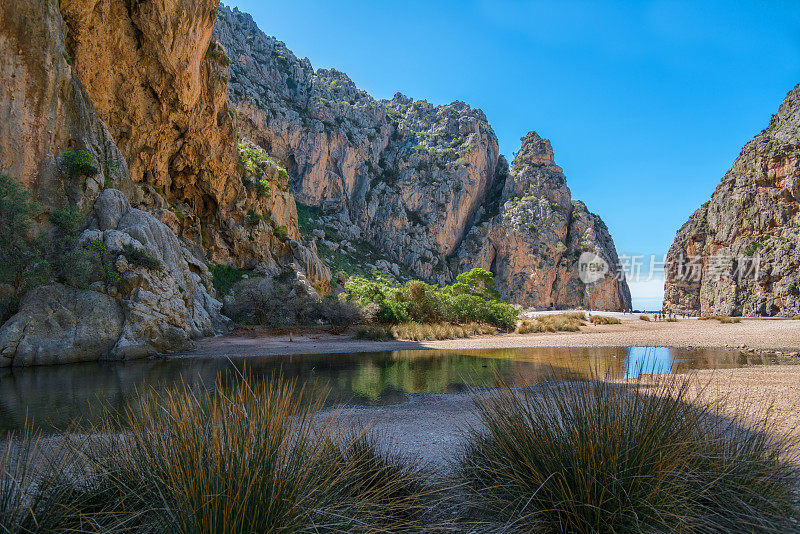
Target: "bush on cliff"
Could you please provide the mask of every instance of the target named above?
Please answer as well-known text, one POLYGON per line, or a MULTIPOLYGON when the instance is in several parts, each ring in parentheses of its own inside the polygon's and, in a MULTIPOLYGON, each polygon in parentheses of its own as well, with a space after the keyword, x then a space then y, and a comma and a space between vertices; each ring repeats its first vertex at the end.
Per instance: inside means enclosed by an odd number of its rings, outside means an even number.
POLYGON ((381 323, 396 324, 411 322, 424 323, 439 323, 444 322, 458 324, 474 322, 489 324, 505 330, 511 330, 516 326, 518 311, 514 306, 499 302, 499 295, 494 288, 494 282, 492 273, 483 269, 477 268, 457 276, 457 282, 449 286, 436 286, 417 280, 410 281, 403 285, 393 284, 381 279, 371 280, 355 276, 350 278, 346 285, 350 298, 362 306, 373 304, 379 308, 375 318, 381 323))
POLYGON ((24 188, 5 174, 0 174, 0 323, 15 312, 20 298, 29 289, 45 282, 49 274, 49 264, 46 260, 44 241, 41 236, 34 234, 32 227, 33 217, 39 210, 38 205, 24 188))

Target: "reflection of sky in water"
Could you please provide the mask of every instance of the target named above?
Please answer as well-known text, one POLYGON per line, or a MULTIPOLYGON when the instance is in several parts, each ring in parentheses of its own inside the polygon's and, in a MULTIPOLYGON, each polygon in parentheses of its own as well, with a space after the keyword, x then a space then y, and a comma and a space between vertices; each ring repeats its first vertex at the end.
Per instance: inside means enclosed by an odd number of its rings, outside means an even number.
POLYGON ((641 374, 667 374, 671 372, 672 364, 672 358, 671 349, 666 347, 629 347, 628 352, 626 368, 626 378, 634 378, 641 374))

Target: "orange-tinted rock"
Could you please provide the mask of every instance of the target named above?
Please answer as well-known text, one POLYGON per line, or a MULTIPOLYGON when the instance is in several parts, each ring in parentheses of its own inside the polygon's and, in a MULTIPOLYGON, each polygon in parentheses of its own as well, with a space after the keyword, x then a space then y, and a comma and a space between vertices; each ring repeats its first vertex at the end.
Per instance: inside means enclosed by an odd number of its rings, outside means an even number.
POLYGON ((766 128, 745 146, 708 201, 695 212, 679 231, 667 257, 664 309, 673 312, 708 315, 777 315, 792 316, 800 313, 800 194, 800 84, 790 92, 766 128))

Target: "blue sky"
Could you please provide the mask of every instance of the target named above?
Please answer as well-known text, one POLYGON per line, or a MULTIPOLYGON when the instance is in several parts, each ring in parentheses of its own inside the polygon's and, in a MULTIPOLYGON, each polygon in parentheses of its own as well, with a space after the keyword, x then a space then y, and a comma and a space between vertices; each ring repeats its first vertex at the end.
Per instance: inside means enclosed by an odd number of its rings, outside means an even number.
MULTIPOLYGON (((459 99, 484 110, 499 139, 501 151, 508 157, 519 148, 519 138, 532 129, 552 141, 557 163, 563 167, 574 198, 582 200, 608 224, 620 254, 662 255, 668 250, 678 228, 710 195, 745 143, 765 127, 786 93, 800 81, 800 0, 690 1, 675 0, 609 1, 566 0, 356 1, 295 0, 289 3, 239 0, 228 3, 252 14, 263 31, 282 40, 300 57, 308 57, 315 68, 338 68, 376 98, 390 98, 396 91, 440 105, 459 99)), ((659 307, 662 281, 631 283, 635 307, 659 307)))

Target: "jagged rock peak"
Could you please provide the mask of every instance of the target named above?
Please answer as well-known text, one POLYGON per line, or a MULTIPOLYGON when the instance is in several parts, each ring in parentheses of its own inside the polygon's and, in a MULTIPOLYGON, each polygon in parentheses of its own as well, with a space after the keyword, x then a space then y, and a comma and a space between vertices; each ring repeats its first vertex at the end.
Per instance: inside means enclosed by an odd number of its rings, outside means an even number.
POLYGON ((534 131, 530 131, 525 137, 521 138, 522 144, 514 159, 513 166, 515 167, 523 165, 551 165, 555 164, 554 155, 550 141, 542 137, 534 131))
POLYGON ((338 235, 351 240, 364 240, 416 277, 439 283, 450 282, 456 275, 477 265, 494 271, 501 292, 510 300, 537 306, 589 304, 610 309, 628 308, 630 301, 625 283, 609 279, 585 289, 580 284, 574 266, 582 242, 595 247, 613 264, 617 256, 605 226, 594 216, 573 209, 563 170, 555 164, 550 142, 531 131, 524 139, 512 171, 499 153, 498 140, 484 113, 459 100, 441 106, 397 92, 390 100, 376 100, 356 86, 346 75, 333 69, 305 69, 271 37, 255 27, 252 20, 222 6, 214 34, 232 57, 229 98, 245 134, 279 159, 291 173, 291 188, 299 202, 321 209, 338 235), (587 238, 572 244, 570 228, 587 233, 587 238))

